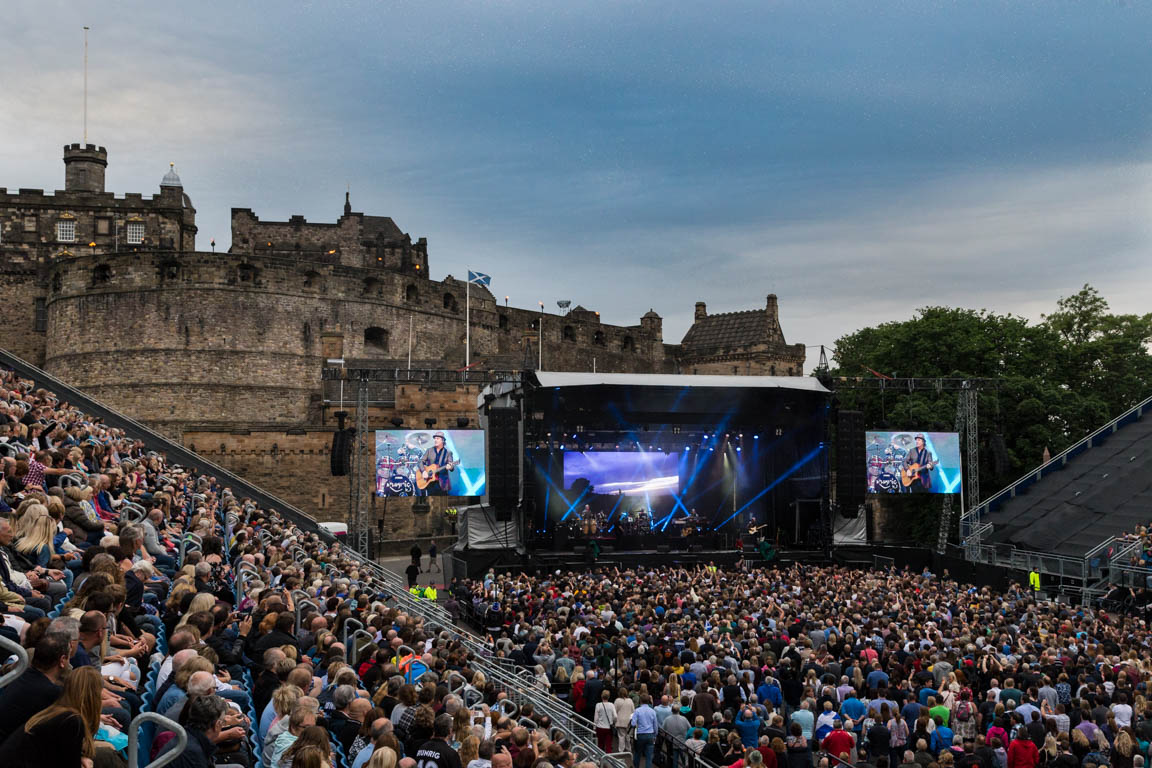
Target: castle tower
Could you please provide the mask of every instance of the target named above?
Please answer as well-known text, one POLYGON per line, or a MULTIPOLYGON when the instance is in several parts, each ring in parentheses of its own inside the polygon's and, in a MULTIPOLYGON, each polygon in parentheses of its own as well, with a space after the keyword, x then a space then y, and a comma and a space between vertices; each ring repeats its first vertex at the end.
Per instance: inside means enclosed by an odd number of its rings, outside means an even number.
POLYGON ((105 170, 107 166, 107 152, 105 148, 90 144, 82 145, 78 143, 64 146, 65 180, 65 191, 72 192, 103 193, 105 185, 105 170))
POLYGON ((164 176, 160 184, 161 200, 177 205, 181 204, 183 193, 183 188, 181 180, 175 169, 174 163, 170 163, 169 171, 164 176))
POLYGON ((648 331, 656 341, 662 341, 662 317, 650 308, 650 310, 641 317, 641 327, 648 331))

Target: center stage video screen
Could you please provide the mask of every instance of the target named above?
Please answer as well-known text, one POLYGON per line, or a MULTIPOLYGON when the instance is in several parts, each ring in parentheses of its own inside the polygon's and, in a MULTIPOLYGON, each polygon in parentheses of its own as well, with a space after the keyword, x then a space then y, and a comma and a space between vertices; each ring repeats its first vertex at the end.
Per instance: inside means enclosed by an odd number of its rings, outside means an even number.
POLYGON ((426 496, 478 497, 485 493, 486 476, 485 457, 485 439, 483 430, 459 430, 400 429, 375 431, 376 491, 378 495, 399 497, 426 496))
POLYGON ((957 494, 961 492, 962 472, 958 432, 921 432, 910 430, 896 431, 866 431, 867 494, 899 494, 912 493, 957 494))
POLYGON ((680 452, 606 451, 565 451, 563 458, 564 488, 570 489, 582 480, 592 487, 591 493, 606 495, 646 495, 650 497, 673 494, 679 490, 679 474, 680 452))

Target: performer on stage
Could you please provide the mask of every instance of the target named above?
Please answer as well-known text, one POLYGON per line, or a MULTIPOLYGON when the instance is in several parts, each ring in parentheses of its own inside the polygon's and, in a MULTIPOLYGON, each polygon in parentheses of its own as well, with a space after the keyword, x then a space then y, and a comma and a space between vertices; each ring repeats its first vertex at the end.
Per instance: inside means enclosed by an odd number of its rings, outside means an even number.
POLYGON ((906 487, 906 491, 910 493, 926 493, 931 491, 932 483, 930 472, 935 469, 936 464, 935 460, 926 448, 926 442, 923 434, 916 434, 915 439, 915 447, 905 457, 903 463, 903 472, 906 483, 910 478, 911 482, 906 487))
POLYGON ((449 495, 451 488, 451 479, 449 473, 455 469, 458 462, 446 448, 446 440, 444 435, 438 433, 433 436, 433 447, 426 450, 420 461, 420 472, 425 480, 431 480, 424 489, 415 491, 417 496, 442 496, 449 495))

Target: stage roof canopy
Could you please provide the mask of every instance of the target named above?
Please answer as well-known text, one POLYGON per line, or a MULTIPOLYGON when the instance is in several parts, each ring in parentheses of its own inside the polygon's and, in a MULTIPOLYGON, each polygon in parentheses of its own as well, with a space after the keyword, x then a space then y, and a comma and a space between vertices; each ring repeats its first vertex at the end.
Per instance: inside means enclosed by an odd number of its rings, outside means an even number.
POLYGON ((822 393, 830 392, 816 378, 801 376, 754 376, 604 373, 535 371, 535 376, 541 387, 633 386, 715 388, 765 388, 786 389, 822 393))

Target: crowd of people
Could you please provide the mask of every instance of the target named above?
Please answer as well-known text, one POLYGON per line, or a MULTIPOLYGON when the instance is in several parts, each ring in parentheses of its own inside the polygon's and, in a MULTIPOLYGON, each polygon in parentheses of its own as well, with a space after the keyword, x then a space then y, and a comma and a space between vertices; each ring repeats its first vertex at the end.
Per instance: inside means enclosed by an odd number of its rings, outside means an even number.
MULTIPOLYGON (((234 493, 214 478, 168 463, 163 455, 8 372, 0 372, 0 635, 24 648, 31 665, 0 692, 0 766, 124 766, 127 726, 140 711, 156 712, 180 724, 188 741, 171 765, 311 768, 573 768, 583 759, 541 706, 506 707, 507 689, 487 677, 467 645, 374 579, 368 565, 338 544, 234 493), (184 533, 196 533, 198 546, 181 552, 184 533)), ((1039 601, 1030 591, 977 588, 937 574, 802 566, 736 570, 713 567, 637 569, 599 568, 537 576, 491 573, 476 581, 454 581, 438 596, 450 613, 478 623, 492 657, 524 669, 526 684, 560 699, 591 723, 602 751, 631 753, 635 767, 669 759, 673 768, 695 761, 736 768, 803 768, 842 762, 884 768, 1142 767, 1152 741, 1150 630, 1142 619, 1039 601)), ((180 748, 178 733, 160 725, 141 744, 150 758, 180 748)))
MULTIPOLYGON (((0 604, 0 635, 24 648, 31 665, 0 692, 0 766, 124 766, 128 724, 142 711, 158 713, 180 724, 188 741, 171 765, 181 768, 273 766, 283 768, 573 768, 580 760, 547 716, 501 704, 507 695, 485 677, 461 642, 413 613, 371 578, 362 561, 316 532, 303 531, 272 510, 264 510, 208 477, 182 467, 8 371, 0 371, 0 604), (200 543, 182 553, 180 542, 186 532, 195 533, 200 543), (347 629, 364 627, 345 647, 347 629)), ((161 726, 141 743, 142 753, 153 758, 181 746, 177 732, 161 726)))
POLYGON ((685 755, 692 752, 717 765, 804 768, 830 760, 885 768, 963 765, 967 768, 1034 768, 1039 765, 1136 767, 1148 759, 1152 732, 1150 633, 1144 619, 1037 601, 1031 591, 978 588, 937 574, 799 566, 728 571, 713 566, 624 569, 610 567, 537 576, 488 573, 482 580, 457 582, 450 588, 455 609, 485 631, 497 652, 526 667, 594 724, 603 750, 637 751, 633 715, 645 701, 653 702, 657 723, 685 755))

